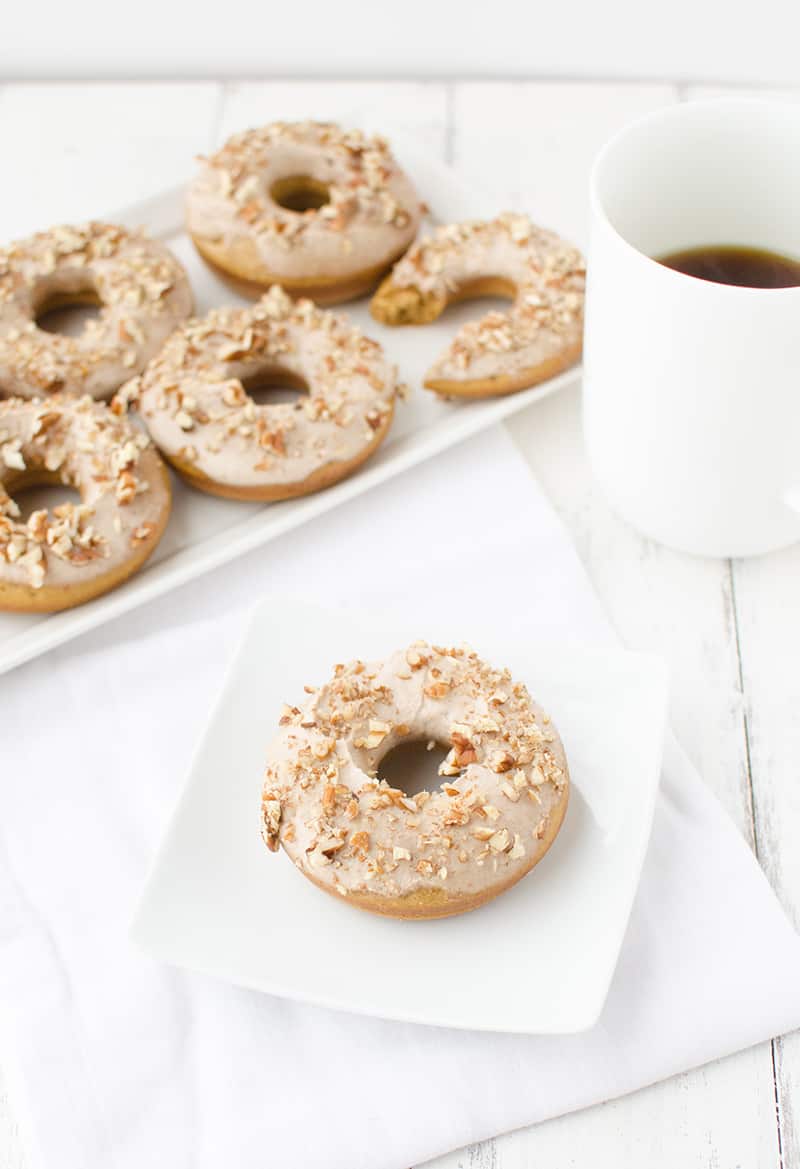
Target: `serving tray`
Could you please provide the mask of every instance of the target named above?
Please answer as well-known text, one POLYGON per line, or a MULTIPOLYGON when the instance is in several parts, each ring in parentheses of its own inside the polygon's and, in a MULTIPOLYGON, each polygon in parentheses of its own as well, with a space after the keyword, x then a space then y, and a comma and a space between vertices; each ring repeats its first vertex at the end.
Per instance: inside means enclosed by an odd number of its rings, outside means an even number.
MULTIPOLYGON (((410 390, 407 402, 399 402, 391 430, 377 454, 353 476, 316 495, 280 503, 254 504, 222 500, 197 492, 173 476, 173 509, 167 531, 150 562, 123 586, 78 608, 51 615, 0 614, 0 674, 221 565, 332 509, 536 401, 574 382, 580 373, 577 367, 527 391, 496 400, 477 402, 445 402, 421 388, 424 373, 461 323, 483 311, 474 303, 455 306, 441 320, 425 327, 392 329, 378 325, 369 315, 367 298, 339 308, 384 346, 410 390)), ((200 260, 183 228, 183 187, 172 189, 105 217, 128 226, 147 226, 152 235, 162 239, 185 264, 194 290, 198 314, 220 304, 245 303, 200 260)), ((412 177, 435 222, 494 215, 502 210, 482 193, 461 184, 454 170, 394 140, 393 149, 412 177)))

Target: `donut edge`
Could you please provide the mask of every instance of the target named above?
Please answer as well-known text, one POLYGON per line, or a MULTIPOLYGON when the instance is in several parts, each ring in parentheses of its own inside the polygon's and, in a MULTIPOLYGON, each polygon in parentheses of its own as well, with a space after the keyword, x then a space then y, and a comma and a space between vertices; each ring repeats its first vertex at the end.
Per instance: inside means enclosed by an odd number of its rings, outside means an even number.
POLYGON ((351 475, 374 454, 388 433, 394 416, 394 402, 392 400, 386 413, 368 445, 363 448, 351 459, 345 462, 331 461, 318 468, 303 480, 281 485, 245 487, 220 483, 200 472, 189 462, 177 456, 161 451, 162 455, 189 485, 208 494, 233 500, 263 502, 277 502, 312 494, 332 486, 351 475))
POLYGON ((559 801, 548 820, 547 829, 542 839, 542 845, 531 864, 515 872, 505 881, 475 894, 452 897, 441 886, 417 891, 395 898, 380 897, 368 892, 342 894, 319 880, 303 867, 298 871, 320 890, 339 901, 378 916, 408 921, 436 920, 459 915, 475 910, 493 900, 521 881, 536 867, 551 848, 562 827, 569 802, 571 783, 566 757, 564 757, 565 784, 559 801))
POLYGON ((324 307, 357 299, 373 291, 413 241, 413 237, 388 253, 386 259, 366 269, 351 273, 340 279, 327 280, 311 277, 300 279, 287 279, 285 275, 272 272, 262 264, 250 242, 246 240, 236 241, 230 247, 220 246, 207 238, 189 231, 194 246, 203 259, 222 280, 240 294, 255 298, 259 297, 273 285, 278 284, 293 298, 309 297, 318 305, 324 307))

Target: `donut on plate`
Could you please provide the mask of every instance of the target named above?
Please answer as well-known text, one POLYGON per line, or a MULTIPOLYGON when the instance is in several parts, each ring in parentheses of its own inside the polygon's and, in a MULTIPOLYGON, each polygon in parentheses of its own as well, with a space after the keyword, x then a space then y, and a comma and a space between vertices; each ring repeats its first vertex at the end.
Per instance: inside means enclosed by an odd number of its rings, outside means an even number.
POLYGON ((0 401, 0 611, 45 612, 70 608, 108 591, 132 575, 155 549, 169 518, 171 494, 167 469, 145 435, 92 398, 53 395, 45 399, 11 399, 0 401), (27 486, 59 483, 79 490, 80 502, 35 511, 24 521, 13 493, 27 486))
POLYGON ((220 150, 202 162, 200 171, 188 190, 187 227, 200 253, 219 270, 258 292, 278 282, 292 295, 308 296, 323 305, 353 299, 370 290, 415 237, 421 217, 421 205, 411 182, 397 164, 385 140, 331 124, 306 121, 297 123, 278 122, 232 136, 220 150))
POLYGON ((192 485, 210 493, 232 498, 273 501, 305 494, 328 486, 350 474, 376 450, 391 424, 398 385, 395 367, 385 360, 381 347, 341 317, 320 309, 308 300, 294 301, 276 285, 251 308, 218 309, 179 328, 144 372, 117 395, 115 409, 135 404, 159 450, 192 485), (291 383, 309 390, 296 401, 257 405, 246 387, 253 382, 291 383))
POLYGON ((61 225, 0 249, 0 385, 9 396, 30 398, 53 392, 88 394, 97 399, 109 398, 123 383, 143 368, 178 323, 188 316, 192 308, 192 293, 183 267, 162 244, 148 238, 144 231, 131 231, 119 226, 94 222, 75 227, 61 225), (77 337, 49 332, 37 326, 37 317, 53 308, 82 303, 100 304, 99 317, 88 321, 77 337))
POLYGON ((466 647, 452 648, 418 642, 380 662, 336 665, 332 679, 296 706, 285 706, 277 735, 269 748, 261 809, 262 836, 270 851, 282 846, 299 870, 320 888, 368 911, 399 918, 439 918, 472 910, 515 884, 538 863, 557 835, 565 813, 569 790, 568 768, 562 744, 552 722, 507 671, 493 669, 466 647), (448 751, 439 769, 441 786, 410 796, 377 777, 381 761, 399 742, 421 740, 448 751))
POLYGON ((537 384, 576 363, 581 355, 585 272, 584 259, 576 249, 551 232, 536 226, 527 216, 506 213, 491 221, 444 225, 411 247, 378 289, 370 305, 374 318, 385 325, 426 324, 438 318, 449 304, 469 298, 494 295, 513 299, 508 312, 493 312, 460 328, 451 344, 426 374, 424 386, 444 396, 481 398, 509 394, 537 384))

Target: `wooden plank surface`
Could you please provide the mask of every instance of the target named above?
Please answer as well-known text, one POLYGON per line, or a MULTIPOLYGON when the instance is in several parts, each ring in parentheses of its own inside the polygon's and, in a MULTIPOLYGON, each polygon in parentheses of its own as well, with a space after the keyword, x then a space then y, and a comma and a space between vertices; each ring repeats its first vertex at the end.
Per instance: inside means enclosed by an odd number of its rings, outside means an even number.
MULTIPOLYGON (((749 766, 753 796, 754 840, 758 858, 787 913, 800 931, 800 762, 800 673, 795 666, 800 657, 800 622, 798 618, 798 584, 800 580, 800 546, 767 556, 731 564, 731 577, 739 647, 749 766)), ((776 1085, 776 1107, 780 1128, 782 1164, 793 1169, 800 1165, 800 1032, 773 1042, 773 1055, 776 1085)), ((690 86, 686 97, 696 99, 734 95, 752 96, 752 90, 713 86, 690 86)), ((758 96, 800 102, 800 90, 765 89, 758 96)), ((800 484, 800 455, 796 480, 800 484)))
MULTIPOLYGON (((683 96, 675 86, 580 83, 203 83, 182 84, 10 85, 0 88, 0 142, 15 161, 13 184, 5 187, 3 235, 12 236, 52 222, 101 213, 184 179, 194 154, 207 149, 236 128, 273 118, 322 117, 415 137, 420 146, 454 163, 463 176, 496 196, 497 207, 523 208, 585 244, 587 224, 585 189, 591 156, 606 136, 630 118, 683 96)), ((578 392, 568 392, 533 407, 510 424, 514 437, 560 512, 613 622, 628 645, 665 654, 673 669, 672 720, 678 736, 764 866, 785 905, 800 926, 800 791, 794 762, 800 737, 793 666, 800 647, 795 598, 800 584, 800 551, 734 565, 679 556, 642 539, 611 513, 593 487, 582 449, 578 392)), ((800 1149, 791 1104, 800 1094, 800 1043, 796 1036, 772 1048, 767 1044, 611 1103, 448 1155, 433 1164, 439 1169, 474 1166, 512 1169, 541 1164, 553 1169, 700 1166, 800 1169, 800 1149)), ((12 1108, 0 1081, 0 1169, 28 1169, 12 1108)))

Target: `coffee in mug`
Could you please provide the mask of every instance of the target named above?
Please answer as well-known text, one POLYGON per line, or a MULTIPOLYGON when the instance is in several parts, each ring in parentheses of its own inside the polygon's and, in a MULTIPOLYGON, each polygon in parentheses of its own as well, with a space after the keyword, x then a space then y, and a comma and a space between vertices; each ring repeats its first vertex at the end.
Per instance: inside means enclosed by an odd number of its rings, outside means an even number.
POLYGON ((728 244, 718 245, 713 244, 680 250, 658 257, 660 263, 676 271, 715 283, 754 288, 779 288, 800 286, 800 261, 769 249, 728 244))

